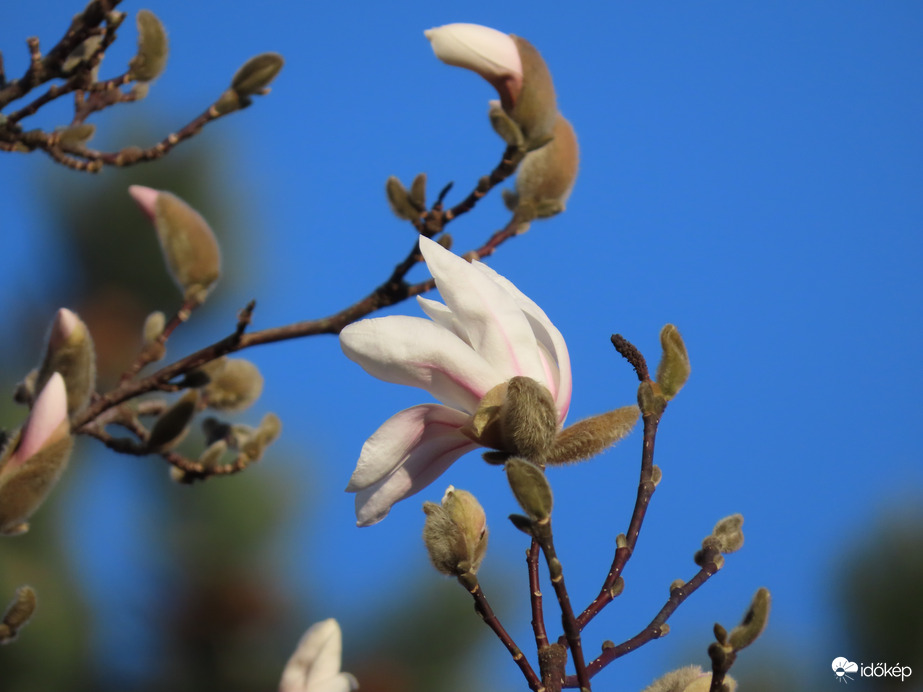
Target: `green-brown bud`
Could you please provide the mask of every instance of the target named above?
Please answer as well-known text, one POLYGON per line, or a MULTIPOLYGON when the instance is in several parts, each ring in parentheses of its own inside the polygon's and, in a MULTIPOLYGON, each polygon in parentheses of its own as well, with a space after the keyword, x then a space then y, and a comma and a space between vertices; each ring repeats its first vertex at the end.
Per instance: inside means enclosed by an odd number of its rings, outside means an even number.
POLYGON ((76 146, 85 145, 95 135, 96 125, 89 123, 79 123, 64 128, 58 132, 58 142, 63 146, 76 146))
POLYGON ((16 590, 15 596, 9 605, 0 623, 0 644, 5 644, 14 640, 20 629, 31 619, 37 604, 36 592, 29 586, 22 586, 16 590))
POLYGON ((500 422, 505 440, 505 449, 525 458, 541 464, 554 445, 557 429, 558 414, 553 398, 545 386, 528 377, 516 376, 509 380, 506 396, 499 410, 500 422))
POLYGON ((188 431, 191 422, 197 410, 199 398, 199 390, 192 389, 187 392, 158 418, 151 429, 148 441, 148 451, 157 452, 173 448, 184 438, 188 431))
POLYGON ((420 213, 426 212, 426 191, 427 177, 426 173, 420 173, 414 179, 408 194, 408 202, 420 213))
POLYGON ((257 367, 250 361, 243 359, 227 359, 223 367, 211 374, 211 381, 202 388, 209 408, 222 411, 240 411, 252 405, 259 397, 262 392, 264 381, 262 376, 257 367))
POLYGON ((728 636, 728 644, 736 651, 742 650, 754 642, 764 630, 767 623, 771 606, 771 596, 768 589, 761 587, 756 593, 740 625, 731 630, 728 636))
POLYGON ((547 218, 563 211, 577 176, 579 161, 579 150, 575 133, 570 123, 562 116, 558 114, 551 142, 527 154, 523 160, 516 177, 516 202, 514 210, 522 221, 529 221, 540 218, 547 218))
POLYGON ((661 329, 660 338, 662 349, 662 357, 656 372, 656 380, 659 385, 664 398, 668 401, 674 397, 685 384, 691 371, 691 367, 686 347, 678 330, 673 324, 668 324, 661 329))
POLYGON ((524 38, 510 35, 518 49, 522 65, 523 85, 515 104, 508 112, 510 116, 518 125, 522 132, 527 150, 532 150, 544 145, 551 139, 557 116, 556 96, 550 73, 544 60, 534 46, 524 38))
POLYGON ((167 266, 174 280, 183 292, 186 301, 197 305, 204 301, 209 291, 220 276, 221 260, 220 250, 215 235, 203 217, 187 203, 171 193, 135 185, 128 189, 141 208, 154 224, 167 266))
POLYGON ((519 505, 533 521, 540 521, 548 518, 552 512, 553 500, 550 485, 545 475, 539 467, 524 459, 517 457, 512 457, 505 463, 505 469, 508 481, 519 505))
POLYGON ((49 329, 43 361, 40 367, 35 385, 35 391, 41 391, 54 373, 58 372, 63 377, 67 392, 68 415, 73 415, 86 405, 95 389, 96 377, 95 351, 92 338, 85 324, 71 311, 62 307, 57 313, 49 329))
POLYGON ((254 57, 247 61, 235 74, 232 80, 231 89, 239 96, 241 100, 245 100, 254 95, 263 95, 268 93, 268 86, 278 74, 284 65, 284 59, 279 53, 267 52, 254 57))
POLYGON ((139 34, 138 39, 138 51, 129 64, 129 72, 131 79, 141 82, 148 82, 157 78, 162 72, 166 64, 169 48, 166 32, 160 20, 149 10, 143 9, 138 12, 136 21, 139 34))
POLYGON ((395 176, 390 176, 386 182, 386 195, 392 211, 398 218, 405 220, 416 220, 420 218, 420 209, 411 202, 410 195, 399 179, 395 176))
POLYGON ((560 464, 586 460, 604 451, 628 435, 639 419, 640 413, 638 406, 631 405, 579 421, 558 433, 553 446, 546 460, 546 464, 560 464))
POLYGON ((666 406, 666 399, 663 395, 657 382, 645 381, 639 385, 638 394, 638 404, 641 411, 642 415, 649 415, 658 418, 663 412, 666 406))
POLYGON ((742 531, 742 526, 744 519, 740 513, 731 515, 720 520, 714 527, 712 534, 718 541, 718 547, 721 552, 725 554, 731 553, 740 549, 744 542, 744 535, 742 531))
POLYGON ((212 469, 219 465, 220 460, 228 450, 228 444, 224 439, 220 439, 211 443, 202 453, 198 458, 198 462, 207 469, 212 469))
POLYGON ((486 519, 483 509, 471 493, 449 486, 440 505, 430 502, 424 503, 423 509, 427 516, 424 527, 423 538, 431 560, 436 569, 445 575, 458 576, 465 574, 476 574, 485 555, 488 538, 486 519))
POLYGON ((238 110, 244 105, 235 90, 229 88, 221 94, 221 95, 215 102, 212 107, 217 116, 222 116, 238 110))

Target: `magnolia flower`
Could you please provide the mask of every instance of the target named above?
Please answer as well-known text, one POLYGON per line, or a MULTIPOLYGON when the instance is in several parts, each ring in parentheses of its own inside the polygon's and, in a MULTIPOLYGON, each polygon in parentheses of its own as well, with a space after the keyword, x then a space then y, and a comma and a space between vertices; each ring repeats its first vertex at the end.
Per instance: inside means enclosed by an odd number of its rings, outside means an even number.
POLYGON ((556 97, 550 73, 540 53, 524 38, 503 33, 490 27, 465 23, 453 23, 425 31, 436 56, 447 64, 472 70, 489 82, 498 92, 502 109, 521 131, 521 143, 528 151, 542 146, 551 139, 557 116, 556 97))
POLYGON ((358 688, 358 682, 351 674, 340 672, 341 661, 342 639, 340 627, 335 619, 331 618, 314 624, 306 631, 283 671, 279 687, 279 692, 349 692, 358 688))
POLYGON ((416 298, 429 319, 405 316, 391 316, 360 321, 344 328, 339 337, 343 352, 372 375, 386 381, 423 388, 444 404, 420 404, 393 415, 365 443, 346 491, 356 493, 357 525, 368 526, 384 518, 396 502, 416 493, 437 479, 457 458, 481 446, 494 446, 494 440, 479 436, 474 417, 487 393, 497 394, 512 377, 526 376, 546 387, 556 407, 558 429, 565 419, 571 398, 571 377, 569 357, 563 338, 542 310, 506 279, 479 262, 469 263, 431 240, 421 236, 419 246, 445 304, 420 297, 416 298))

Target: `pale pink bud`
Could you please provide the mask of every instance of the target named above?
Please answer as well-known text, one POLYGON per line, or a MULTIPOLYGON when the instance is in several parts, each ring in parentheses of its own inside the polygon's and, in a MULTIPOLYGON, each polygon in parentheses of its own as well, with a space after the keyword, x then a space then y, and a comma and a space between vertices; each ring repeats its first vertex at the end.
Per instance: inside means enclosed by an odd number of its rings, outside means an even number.
POLYGON ((155 219, 155 206, 159 191, 148 187, 137 185, 133 185, 128 188, 129 192, 139 207, 149 219, 153 223, 155 219))
POLYGON ((428 38, 437 57, 447 64, 472 70, 480 75, 498 90, 504 109, 512 109, 522 88, 523 76, 522 63, 516 43, 510 35, 489 27, 467 23, 454 23, 424 31, 424 35, 428 38))
POLYGON ((55 437, 54 434, 67 419, 67 393, 63 377, 57 371, 50 378, 35 401, 31 412, 22 430, 18 446, 9 459, 4 468, 12 470, 31 457, 55 437))

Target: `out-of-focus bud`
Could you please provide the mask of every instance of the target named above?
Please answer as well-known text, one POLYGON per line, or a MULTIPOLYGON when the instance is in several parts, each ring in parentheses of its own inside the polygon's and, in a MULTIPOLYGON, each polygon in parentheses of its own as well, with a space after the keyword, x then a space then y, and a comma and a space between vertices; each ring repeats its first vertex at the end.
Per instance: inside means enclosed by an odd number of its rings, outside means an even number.
POLYGON ((426 210, 426 191, 427 177, 426 173, 419 173, 414 179, 408 194, 409 202, 421 213, 426 210))
POLYGON ((232 79, 231 88, 242 101, 254 95, 263 95, 269 92, 268 86, 278 74, 284 65, 284 59, 279 53, 267 52, 256 56, 250 59, 237 71, 232 79))
POLYGON ((153 358, 152 362, 160 361, 165 355, 166 349, 163 343, 158 343, 159 338, 163 332, 166 324, 166 318, 163 312, 159 311, 154 311, 148 315, 144 323, 142 331, 142 342, 143 348, 149 352, 153 358))
POLYGON ((722 554, 726 554, 734 552, 740 549, 744 542, 744 535, 742 531, 742 526, 744 519, 742 515, 738 513, 721 519, 715 526, 711 535, 717 540, 717 546, 722 554))
POLYGON ((14 392, 13 398, 16 403, 30 405, 34 399, 38 374, 38 368, 32 370, 18 383, 14 392))
POLYGON ((756 593, 740 625, 731 630, 728 636, 728 645, 736 651, 742 650, 751 644, 761 635, 767 623, 771 605, 771 596, 768 589, 761 587, 756 593))
POLYGON ((169 51, 168 41, 165 29, 159 19, 149 10, 143 9, 138 12, 136 20, 139 34, 138 39, 138 51, 129 64, 129 72, 131 79, 141 82, 148 82, 157 78, 165 67, 169 51))
POLYGON ((491 28, 475 24, 457 23, 427 30, 423 33, 430 40, 436 56, 445 63, 469 69, 479 74, 497 89, 503 110, 520 131, 524 149, 531 150, 544 145, 552 136, 557 113, 555 92, 547 66, 536 49, 523 38, 506 34, 491 28))
POLYGON ((129 187, 129 192, 142 210, 154 224, 167 266, 173 278, 184 294, 184 300, 198 304, 204 301, 209 291, 220 276, 221 259, 219 246, 213 232, 202 216, 184 201, 171 193, 136 185, 129 187))
POLYGON ((187 433, 191 422, 196 412, 199 399, 199 390, 192 389, 187 392, 160 416, 153 425, 148 439, 148 451, 157 452, 171 449, 180 443, 187 433))
POLYGON ((76 146, 86 144, 95 135, 96 125, 89 123, 79 123, 64 128, 58 132, 58 143, 64 146, 76 146))
POLYGON ((660 338, 663 354, 656 372, 656 380, 660 387, 664 398, 668 401, 676 395, 686 382, 691 371, 691 367, 686 347, 678 330, 673 324, 666 324, 661 331, 660 338))
POLYGON ((301 639, 296 650, 287 663, 283 671, 278 692, 350 692, 358 688, 358 682, 350 673, 340 672, 342 647, 342 633, 336 620, 331 618, 317 623, 308 629, 301 639))
MULTIPOLYGON (((670 672, 658 679, 641 692, 708 692, 711 682, 712 674, 704 672, 700 666, 691 665, 670 672)), ((724 679, 729 688, 730 692, 734 692, 737 683, 726 675, 724 679)))
POLYGON ((264 415, 256 431, 256 436, 262 448, 264 448, 275 441, 281 433, 282 425, 281 421, 276 414, 269 412, 264 415))
POLYGON ((31 618, 35 610, 37 603, 35 591, 29 585, 18 588, 12 601, 9 605, 0 623, 0 645, 9 643, 15 639, 19 631, 31 618))
POLYGON ((628 435, 639 419, 640 412, 637 406, 631 405, 582 420, 566 428, 559 433, 546 460, 546 464, 561 464, 586 460, 604 451, 628 435))
POLYGON ((212 469, 216 467, 228 449, 228 444, 224 439, 218 439, 207 447, 198 458, 198 462, 207 469, 212 469))
POLYGON ((667 402, 661 391, 659 385, 655 382, 645 381, 639 384, 638 395, 638 405, 641 411, 642 415, 648 415, 658 417, 663 413, 667 402))
POLYGON ((211 381, 202 388, 208 407, 214 410, 227 411, 240 411, 252 405, 259 397, 262 391, 264 382, 262 375, 253 363, 244 359, 227 359, 224 367, 211 374, 211 381))
POLYGON ((436 569, 443 574, 454 576, 470 573, 476 574, 486 553, 488 534, 485 513, 475 497, 469 492, 449 486, 440 505, 430 502, 424 503, 423 510, 427 516, 423 533, 423 538, 431 560, 436 569))
POLYGON ((63 62, 61 68, 63 73, 69 73, 90 59, 101 45, 103 37, 100 35, 94 35, 88 37, 75 48, 67 57, 63 62))
POLYGON ((527 460, 512 456, 505 464, 505 469, 508 481, 519 505, 533 521, 540 521, 548 518, 552 512, 553 500, 550 485, 541 469, 527 460))
POLYGON ((396 176, 390 176, 386 182, 386 193, 389 204, 393 213, 399 218, 405 220, 416 220, 420 218, 420 210, 411 202, 409 194, 407 190, 396 176))
POLYGON ((554 216, 563 211, 576 179, 579 163, 579 151, 576 136, 570 123, 558 113, 552 141, 538 149, 529 152, 524 158, 517 174, 515 196, 505 196, 506 205, 513 205, 515 211, 523 222, 554 216))
POLYGON ((54 372, 37 397, 29 416, 16 441, 9 444, 0 459, 0 535, 15 535, 29 530, 27 520, 42 503, 67 466, 73 444, 67 412, 68 399, 64 381, 60 374, 54 372))
POLYGON ((96 379, 95 351, 92 338, 85 324, 71 311, 62 307, 57 312, 48 332, 45 355, 39 370, 35 388, 41 390, 56 371, 63 377, 67 392, 68 406, 68 414, 72 415, 84 407, 95 389, 96 379))

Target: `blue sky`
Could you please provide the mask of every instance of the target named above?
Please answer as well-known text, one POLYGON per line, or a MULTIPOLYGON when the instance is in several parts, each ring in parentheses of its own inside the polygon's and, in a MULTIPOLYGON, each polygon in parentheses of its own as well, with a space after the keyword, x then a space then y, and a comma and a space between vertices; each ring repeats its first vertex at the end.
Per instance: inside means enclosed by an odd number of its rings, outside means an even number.
MULTIPOLYGON (((258 327, 325 315, 359 298, 383 279, 413 241, 412 229, 390 215, 382 193, 386 176, 428 172, 432 193, 454 179, 454 202, 498 161, 502 146, 486 121, 486 101, 496 94, 473 73, 445 66, 434 57, 421 30, 453 21, 479 22, 526 37, 542 52, 554 75, 560 109, 575 125, 582 149, 581 171, 566 214, 535 225, 489 261, 542 307, 568 340, 576 381, 570 421, 633 401, 634 374, 613 352, 608 335, 621 332, 656 362, 660 326, 674 322, 685 336, 694 369, 691 381, 667 412, 658 442, 657 462, 665 472, 626 578, 626 596, 589 632, 599 639, 631 636, 660 608, 672 579, 693 575, 691 554, 718 518, 743 512, 747 543, 718 576, 678 611, 671 636, 599 678, 635 690, 688 653, 701 664, 713 621, 734 622, 758 586, 769 586, 776 600, 766 644, 797 649, 820 668, 843 652, 833 617, 838 608, 825 587, 838 559, 883 510, 919 500, 923 484, 919 452, 921 296, 923 7, 898 2, 638 3, 411 2, 291 4, 260 13, 240 2, 149 3, 168 28, 172 43, 170 63, 145 102, 112 116, 113 123, 146 108, 162 123, 182 125, 223 89, 239 63, 257 53, 274 49, 288 60, 269 97, 201 134, 234 143, 221 153, 229 208, 245 196, 252 267, 237 289, 259 299, 258 327)), ((419 539, 422 500, 439 498, 448 482, 475 492, 487 508, 494 536, 483 578, 518 585, 523 539, 503 518, 515 509, 498 473, 471 455, 422 495, 396 507, 386 522, 366 530, 353 527, 352 498, 341 493, 364 438, 397 409, 428 400, 428 395, 373 381, 327 337, 252 350, 268 380, 262 406, 281 414, 288 451, 302 449, 311 472, 292 464, 268 472, 311 483, 277 550, 294 583, 306 583, 347 626, 357 627, 374 594, 355 599, 367 572, 384 560, 394 577, 427 567, 419 539)), ((572 591, 587 601, 604 575, 615 534, 626 529, 635 491, 640 435, 596 460, 550 474, 557 495, 559 547, 572 591)), ((66 304, 67 288, 30 270, 44 255, 37 168, 53 165, 37 156, 4 156, 0 162, 3 198, 0 311, 14 300, 14 285, 45 296, 50 305, 66 304)), ((0 33, 8 74, 17 75, 25 64, 24 36, 37 34, 50 46, 81 3, 45 0, 7 12, 0 33)), ((450 227, 459 251, 477 246, 507 220, 498 194, 450 227)), ((519 675, 498 644, 482 659, 509 682, 519 675)), ((112 502, 104 519, 131 517, 131 509, 112 502)), ((128 60, 133 40, 126 35, 122 50, 106 60, 128 60)), ((74 497, 73 507, 95 506, 86 496, 74 497)), ((74 493, 93 493, 88 482, 74 485, 74 493)), ((410 302, 391 312, 419 314, 410 302)))

